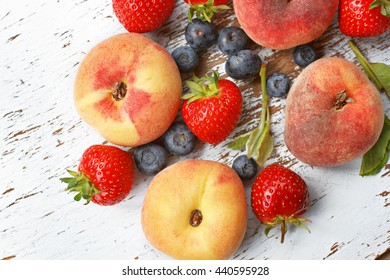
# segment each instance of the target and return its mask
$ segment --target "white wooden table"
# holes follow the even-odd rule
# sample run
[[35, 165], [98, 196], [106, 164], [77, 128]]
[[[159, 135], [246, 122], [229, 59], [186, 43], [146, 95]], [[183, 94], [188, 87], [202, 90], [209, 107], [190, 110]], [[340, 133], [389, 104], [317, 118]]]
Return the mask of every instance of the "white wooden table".
[[[14, 259], [169, 259], [150, 245], [144, 237], [140, 222], [141, 205], [150, 179], [137, 172], [133, 190], [125, 201], [110, 208], [74, 202], [58, 179], [65, 175], [65, 168], [76, 169], [82, 152], [91, 145], [105, 142], [96, 131], [85, 124], [75, 112], [72, 96], [74, 80], [78, 65], [85, 55], [95, 44], [112, 35], [126, 31], [115, 18], [109, 0], [31, 1], [24, 0], [12, 1], [0, 0], [0, 87], [1, 91], [0, 112], [0, 258]], [[374, 259], [390, 249], [390, 163], [377, 176], [361, 178], [359, 174], [360, 159], [342, 167], [328, 168], [314, 168], [297, 161], [288, 151], [283, 142], [283, 131], [285, 99], [273, 99], [271, 101], [272, 113], [272, 133], [276, 142], [276, 150], [267, 164], [278, 162], [290, 167], [305, 179], [310, 189], [312, 205], [306, 215], [311, 221], [311, 234], [299, 229], [290, 229], [284, 245], [279, 244], [279, 234], [275, 230], [267, 239], [263, 233], [264, 228], [253, 215], [249, 202], [251, 182], [246, 183], [249, 217], [246, 237], [232, 259]], [[216, 146], [198, 143], [195, 151], [188, 158], [213, 159], [230, 165], [238, 152], [227, 149], [227, 143], [236, 136], [253, 128], [257, 123], [261, 105], [259, 80], [238, 82], [245, 99], [243, 115], [237, 128], [228, 140]], [[177, 0], [174, 13], [163, 27], [149, 35], [170, 51], [185, 43], [186, 7], [181, 0]], [[348, 39], [340, 34], [336, 19], [327, 32], [314, 43], [321, 56], [341, 56], [358, 63], [347, 44]], [[265, 62], [269, 62], [269, 72], [284, 70], [293, 80], [301, 70], [293, 63], [290, 50], [277, 52], [252, 45]], [[369, 39], [357, 39], [356, 43], [371, 61], [390, 64], [390, 32], [380, 37]], [[226, 58], [215, 46], [200, 58], [202, 65], [196, 73], [200, 75], [214, 68], [224, 76], [224, 63]], [[232, 9], [216, 17], [217, 26], [238, 25]], [[383, 93], [385, 111], [390, 117], [390, 101]], [[170, 164], [185, 157], [170, 157]]]

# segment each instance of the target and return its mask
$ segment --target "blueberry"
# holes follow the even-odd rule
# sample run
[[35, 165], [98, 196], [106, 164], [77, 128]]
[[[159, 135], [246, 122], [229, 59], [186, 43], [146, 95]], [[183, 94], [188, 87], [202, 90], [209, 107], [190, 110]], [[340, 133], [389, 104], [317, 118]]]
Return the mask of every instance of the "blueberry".
[[290, 88], [290, 82], [289, 78], [285, 74], [281, 73], [278, 72], [273, 74], [267, 78], [266, 84], [267, 88], [267, 91], [270, 96], [277, 97], [281, 97], [287, 94]]
[[261, 67], [261, 60], [259, 56], [253, 51], [249, 50], [242, 50], [235, 54], [229, 57], [225, 65], [225, 70], [227, 74], [231, 77], [235, 79], [244, 79], [253, 77], [258, 75]]
[[241, 50], [245, 49], [248, 43], [249, 39], [249, 38], [243, 30], [243, 29], [235, 27], [226, 27], [221, 30], [218, 37], [218, 46], [221, 52], [225, 54], [230, 55], [234, 54]]
[[191, 47], [187, 46], [183, 46], [176, 48], [172, 53], [172, 57], [173, 57], [181, 73], [187, 73], [192, 71], [198, 66], [199, 62], [199, 57], [198, 55]]
[[196, 51], [202, 51], [206, 50], [216, 43], [218, 38], [218, 32], [217, 27], [213, 24], [208, 22], [204, 22], [198, 19], [193, 19], [193, 21], [188, 24], [185, 31], [185, 38], [189, 45]]
[[166, 150], [162, 147], [154, 143], [150, 143], [145, 145], [137, 147], [134, 154], [134, 160], [137, 167], [140, 172], [146, 175], [155, 175], [165, 167], [167, 163], [167, 154]]
[[296, 64], [302, 67], [306, 67], [317, 59], [317, 55], [316, 51], [311, 45], [305, 44], [306, 45], [301, 45], [296, 47], [293, 52], [293, 58]]
[[184, 122], [174, 122], [171, 126], [165, 133], [163, 136], [163, 140], [165, 147], [167, 151], [174, 155], [186, 155], [190, 153], [194, 149], [196, 140], [196, 136], [192, 133]]
[[257, 173], [258, 169], [258, 166], [254, 159], [250, 158], [250, 159], [245, 155], [239, 155], [233, 162], [233, 163], [232, 167], [243, 181], [249, 180], [253, 178], [254, 178]]

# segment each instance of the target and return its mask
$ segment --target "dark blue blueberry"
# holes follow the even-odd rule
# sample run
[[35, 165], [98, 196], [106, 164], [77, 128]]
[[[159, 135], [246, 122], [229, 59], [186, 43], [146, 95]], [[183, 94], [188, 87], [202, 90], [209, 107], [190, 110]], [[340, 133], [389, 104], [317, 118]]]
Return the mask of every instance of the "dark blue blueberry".
[[317, 59], [317, 55], [316, 51], [311, 45], [305, 44], [306, 45], [301, 45], [296, 47], [293, 52], [293, 58], [296, 64], [302, 67], [306, 67]]
[[249, 50], [242, 50], [235, 54], [229, 57], [225, 65], [225, 70], [227, 74], [231, 77], [235, 79], [244, 79], [253, 77], [258, 75], [261, 67], [261, 60], [259, 56], [253, 51]]
[[245, 155], [239, 155], [234, 161], [232, 167], [243, 181], [249, 180], [255, 177], [257, 173], [258, 169], [258, 166], [255, 160], [251, 158], [250, 159]]
[[163, 140], [165, 147], [167, 151], [174, 155], [185, 155], [189, 154], [193, 150], [195, 146], [196, 138], [194, 134], [192, 133], [184, 122], [174, 122], [171, 126], [165, 133], [163, 136]]
[[154, 143], [150, 143], [145, 145], [137, 147], [134, 154], [134, 160], [137, 167], [140, 172], [146, 175], [155, 175], [165, 167], [167, 163], [167, 159], [168, 159], [166, 150], [162, 147]]
[[206, 50], [216, 43], [218, 38], [218, 32], [217, 27], [213, 24], [208, 22], [204, 22], [198, 19], [193, 19], [193, 21], [188, 24], [185, 31], [185, 38], [190, 47], [191, 47], [196, 51], [202, 51]]
[[268, 77], [266, 82], [267, 90], [267, 91], [270, 96], [277, 97], [281, 97], [285, 96], [288, 92], [290, 88], [290, 82], [289, 78], [285, 74], [277, 72]]
[[181, 73], [187, 73], [192, 71], [198, 66], [199, 62], [199, 57], [197, 53], [191, 47], [187, 46], [183, 46], [176, 48], [172, 53], [172, 57], [173, 57]]
[[218, 37], [218, 46], [221, 52], [225, 54], [230, 55], [234, 54], [241, 50], [244, 50], [248, 44], [249, 38], [243, 30], [243, 29], [235, 27], [226, 27], [221, 30]]

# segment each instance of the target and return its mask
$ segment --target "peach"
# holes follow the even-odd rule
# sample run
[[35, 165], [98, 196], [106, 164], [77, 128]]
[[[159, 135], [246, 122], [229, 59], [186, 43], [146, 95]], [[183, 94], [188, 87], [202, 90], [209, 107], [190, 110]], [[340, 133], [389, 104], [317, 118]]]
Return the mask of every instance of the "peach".
[[144, 201], [142, 211], [142, 226], [146, 237], [152, 245], [164, 253], [176, 259], [227, 259], [235, 252], [240, 245], [246, 232], [247, 218], [247, 204], [243, 183], [233, 169], [221, 163], [203, 160], [185, 160], [169, 166], [154, 177], [149, 186]]
[[253, 41], [262, 46], [277, 50], [287, 49], [310, 42], [319, 37], [328, 28], [332, 21], [338, 6], [338, 0], [319, 0], [315, 1], [305, 0], [233, 0], [235, 13], [241, 26], [247, 34]]
[[314, 62], [302, 71], [291, 88], [287, 98], [284, 136], [285, 144], [294, 156], [301, 161], [314, 166], [333, 166], [345, 164], [363, 155], [375, 144], [378, 139], [384, 124], [384, 111], [381, 97], [377, 89], [370, 81], [362, 70], [352, 63], [342, 58], [333, 57], [320, 59]]
[[182, 89], [180, 73], [171, 55], [161, 46], [144, 35], [133, 33], [125, 33], [110, 37], [91, 49], [81, 63], [77, 74], [74, 89], [74, 97], [76, 108], [82, 119], [96, 129], [105, 139], [114, 144], [126, 146], [136, 146], [150, 142], [156, 139], [166, 131], [175, 118], [179, 108]]

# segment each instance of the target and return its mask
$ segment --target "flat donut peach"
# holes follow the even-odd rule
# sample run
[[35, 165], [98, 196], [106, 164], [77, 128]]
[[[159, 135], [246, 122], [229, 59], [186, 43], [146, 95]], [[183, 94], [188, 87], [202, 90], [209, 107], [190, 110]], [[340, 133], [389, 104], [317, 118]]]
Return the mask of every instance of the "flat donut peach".
[[125, 33], [110, 37], [91, 49], [79, 66], [74, 88], [74, 99], [77, 110], [83, 120], [96, 129], [105, 139], [114, 144], [126, 146], [138, 146], [155, 140], [165, 132], [174, 120], [179, 108], [182, 89], [180, 73], [171, 55], [161, 46], [144, 35], [133, 33]]
[[286, 146], [297, 159], [312, 166], [335, 166], [345, 164], [365, 154], [378, 140], [384, 124], [384, 109], [380, 94], [376, 88], [361, 69], [344, 58], [332, 57], [326, 57], [313, 62], [302, 71], [295, 81], [288, 94], [286, 105], [286, 111], [284, 137]]
[[245, 190], [242, 182], [234, 170], [226, 165], [214, 161], [198, 160], [186, 160], [174, 164], [168, 167], [155, 176], [149, 185], [142, 208], [142, 227], [146, 237], [151, 244], [162, 252], [176, 259], [227, 259], [238, 249], [245, 235], [247, 222], [247, 207]]

